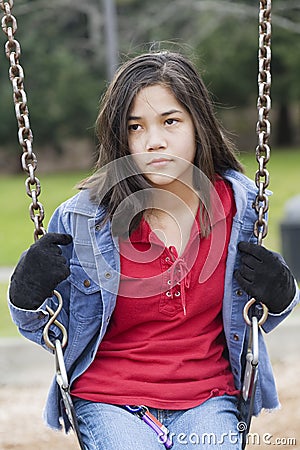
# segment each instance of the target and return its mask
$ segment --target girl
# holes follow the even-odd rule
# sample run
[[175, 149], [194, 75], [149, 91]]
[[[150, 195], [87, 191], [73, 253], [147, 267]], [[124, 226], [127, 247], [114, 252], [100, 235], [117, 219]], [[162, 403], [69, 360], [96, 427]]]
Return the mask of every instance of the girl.
[[[49, 223], [49, 233], [34, 244], [20, 260], [12, 277], [10, 288], [10, 306], [12, 317], [24, 336], [44, 346], [43, 329], [49, 318], [46, 305], [56, 309], [58, 300], [51, 293], [55, 288], [62, 294], [64, 305], [58, 319], [68, 329], [68, 343], [64, 355], [82, 439], [87, 450], [127, 450], [131, 449], [158, 450], [172, 441], [174, 449], [192, 448], [232, 450], [242, 448], [238, 425], [248, 407], [239, 401], [244, 368], [246, 326], [241, 312], [250, 295], [270, 308], [264, 330], [269, 332], [287, 316], [299, 301], [299, 292], [295, 280], [281, 258], [255, 243], [253, 227], [257, 217], [252, 205], [256, 195], [256, 187], [243, 173], [232, 146], [215, 118], [209, 94], [192, 63], [180, 54], [168, 52], [142, 54], [127, 62], [118, 70], [103, 99], [96, 125], [99, 142], [99, 157], [95, 173], [80, 184], [80, 192], [57, 209]], [[260, 365], [254, 413], [258, 414], [262, 408], [273, 409], [279, 406], [271, 367], [261, 333], [260, 335]], [[55, 381], [50, 391], [46, 409], [46, 422], [57, 429], [64, 415]], [[153, 416], [169, 429], [168, 440], [157, 435], [149, 424]], [[52, 326], [51, 339], [59, 338], [59, 329]]]

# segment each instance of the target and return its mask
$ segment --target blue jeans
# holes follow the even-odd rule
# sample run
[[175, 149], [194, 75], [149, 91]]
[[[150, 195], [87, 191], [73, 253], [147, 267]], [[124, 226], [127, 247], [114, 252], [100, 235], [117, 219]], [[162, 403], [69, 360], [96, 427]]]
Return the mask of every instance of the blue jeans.
[[[173, 444], [172, 450], [242, 450], [242, 436], [239, 431], [240, 425], [238, 417], [237, 398], [229, 395], [211, 398], [199, 406], [186, 410], [164, 410], [149, 408], [150, 412], [169, 429]], [[96, 403], [80, 399], [76, 399], [74, 403], [78, 419], [78, 423], [86, 450], [166, 450], [163, 444], [152, 429], [139, 418], [118, 406], [101, 403]]]

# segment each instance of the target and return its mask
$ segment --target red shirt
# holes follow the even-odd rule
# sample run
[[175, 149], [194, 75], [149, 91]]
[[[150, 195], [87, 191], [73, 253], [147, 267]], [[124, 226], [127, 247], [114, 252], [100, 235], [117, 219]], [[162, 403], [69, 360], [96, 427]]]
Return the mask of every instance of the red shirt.
[[129, 239], [120, 242], [121, 264], [121, 279], [117, 303], [109, 327], [92, 364], [72, 385], [72, 394], [88, 400], [116, 404], [141, 404], [162, 409], [185, 409], [197, 406], [212, 396], [238, 393], [234, 386], [233, 377], [227, 357], [225, 338], [223, 333], [222, 306], [227, 249], [235, 207], [232, 190], [224, 181], [218, 180], [215, 185], [219, 197], [213, 207], [213, 228], [208, 238], [201, 238], [198, 214], [195, 219], [187, 246], [179, 258], [174, 247], [167, 248], [152, 230], [144, 218]]

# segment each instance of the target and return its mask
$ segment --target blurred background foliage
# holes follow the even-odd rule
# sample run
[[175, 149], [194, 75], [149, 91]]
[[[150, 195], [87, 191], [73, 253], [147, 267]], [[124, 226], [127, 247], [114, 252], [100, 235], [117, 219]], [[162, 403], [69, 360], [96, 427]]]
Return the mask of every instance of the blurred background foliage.
[[[67, 152], [65, 143], [71, 139], [89, 141], [91, 157], [95, 148], [93, 128], [99, 101], [112, 71], [126, 58], [151, 48], [167, 48], [183, 51], [195, 61], [213, 95], [219, 115], [225, 126], [233, 132], [233, 138], [242, 151], [252, 150], [256, 143], [255, 127], [256, 119], [258, 23], [259, 1], [247, 0], [172, 0], [167, 1], [155, 0], [84, 0], [19, 0], [14, 2], [13, 13], [17, 17], [18, 28], [15, 38], [21, 42], [22, 53], [20, 62], [25, 72], [25, 81], [32, 128], [39, 155], [63, 155]], [[273, 2], [272, 21], [272, 81], [273, 119], [272, 144], [286, 148], [299, 145], [300, 53], [300, 3], [294, 0], [277, 0]], [[13, 110], [11, 88], [8, 78], [8, 64], [3, 51], [0, 67], [0, 153], [0, 171], [19, 171], [19, 163], [14, 161], [17, 144], [16, 123]], [[111, 48], [107, 39], [108, 23], [107, 7], [108, 3], [116, 15], [115, 49]], [[109, 54], [116, 51], [114, 67], [108, 67], [112, 60]], [[1, 33], [0, 44], [2, 49], [7, 38]], [[67, 157], [71, 170], [75, 159]], [[87, 166], [91, 164], [91, 158], [85, 158]], [[53, 166], [49, 163], [44, 168], [50, 170]]]

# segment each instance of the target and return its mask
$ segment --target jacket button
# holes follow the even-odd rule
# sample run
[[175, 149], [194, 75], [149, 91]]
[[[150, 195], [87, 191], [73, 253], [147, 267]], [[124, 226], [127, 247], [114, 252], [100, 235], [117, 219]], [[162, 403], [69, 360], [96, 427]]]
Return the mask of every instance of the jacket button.
[[211, 396], [218, 396], [220, 391], [218, 391], [220, 390], [216, 388], [211, 391]]
[[242, 296], [244, 292], [242, 291], [244, 290], [239, 289], [236, 291], [236, 295], [238, 296]]
[[239, 341], [239, 336], [236, 332], [233, 336], [234, 341]]
[[106, 272], [104, 276], [105, 276], [106, 279], [110, 279], [111, 277], [111, 273], [110, 272]]
[[98, 224], [95, 226], [95, 230], [98, 231], [102, 230], [101, 229], [101, 225], [99, 224]]
[[90, 280], [86, 279], [86, 281], [85, 279], [83, 283], [86, 288], [90, 287], [91, 283]]

